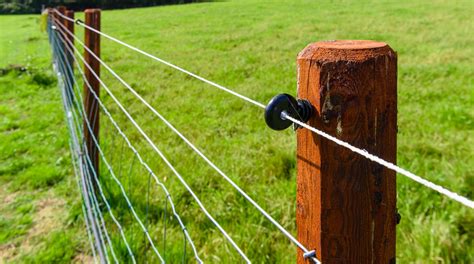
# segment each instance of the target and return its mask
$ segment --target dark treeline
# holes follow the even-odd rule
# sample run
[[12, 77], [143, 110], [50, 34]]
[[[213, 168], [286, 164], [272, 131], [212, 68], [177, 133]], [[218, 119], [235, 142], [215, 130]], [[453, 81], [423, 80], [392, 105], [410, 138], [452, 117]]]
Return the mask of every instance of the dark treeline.
[[141, 7], [172, 4], [181, 4], [197, 2], [207, 2], [204, 0], [61, 0], [0, 0], [0, 14], [39, 13], [43, 7], [54, 7], [60, 5], [66, 6], [70, 9], [78, 11], [88, 8], [117, 9], [135, 7]]

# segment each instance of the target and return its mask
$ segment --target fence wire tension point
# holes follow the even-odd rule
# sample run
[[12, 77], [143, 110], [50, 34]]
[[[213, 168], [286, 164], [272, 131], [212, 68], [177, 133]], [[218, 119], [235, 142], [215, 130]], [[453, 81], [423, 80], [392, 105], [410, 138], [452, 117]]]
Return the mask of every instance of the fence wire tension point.
[[271, 129], [276, 130], [283, 130], [287, 128], [293, 124], [294, 131], [301, 126], [284, 117], [288, 115], [304, 123], [306, 123], [314, 113], [314, 108], [309, 101], [301, 99], [296, 99], [292, 96], [288, 94], [284, 93], [283, 94], [279, 94], [272, 98], [268, 104], [265, 108], [265, 119], [266, 123]]

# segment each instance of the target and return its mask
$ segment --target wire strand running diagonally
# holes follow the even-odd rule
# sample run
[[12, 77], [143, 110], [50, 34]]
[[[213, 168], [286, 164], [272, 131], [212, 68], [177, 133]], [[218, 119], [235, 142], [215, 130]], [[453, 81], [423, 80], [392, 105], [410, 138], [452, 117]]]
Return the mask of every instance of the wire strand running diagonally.
[[[423, 185], [444, 195], [449, 198], [454, 200], [470, 208], [474, 208], [474, 201], [471, 200], [425, 179], [394, 164], [386, 161], [364, 150], [351, 145], [345, 141], [345, 144], [338, 144], [346, 148], [361, 155], [361, 153], [371, 154], [370, 160], [407, 177]], [[56, 9], [55, 11], [62, 17], [94, 32], [128, 48], [166, 65], [189, 75], [210, 85], [227, 92], [248, 102], [261, 108], [265, 108], [265, 105], [261, 103], [216, 83], [211, 81], [162, 59], [111, 36], [93, 28], [85, 24], [79, 20], [74, 20], [61, 14]], [[324, 132], [316, 128], [312, 127], [309, 129], [310, 126], [301, 126], [321, 136]], [[296, 124], [293, 120], [287, 119]], [[368, 158], [368, 156], [364, 155], [364, 157]], [[327, 138], [327, 139], [331, 140], [333, 139]], [[352, 146], [349, 149], [348, 146]], [[357, 151], [353, 150], [357, 149]]]
[[[103, 248], [107, 262], [110, 262], [108, 252], [106, 249], [106, 244], [108, 244], [113, 258], [116, 264], [118, 261], [116, 256], [113, 245], [110, 239], [109, 233], [105, 224], [101, 210], [95, 194], [90, 184], [90, 176], [88, 175], [84, 177], [85, 187], [85, 192], [92, 205], [93, 212], [92, 212], [96, 219], [96, 225], [103, 230], [99, 232], [100, 237], [99, 238], [103, 247]], [[105, 236], [106, 241], [105, 242], [102, 236], [102, 232]], [[71, 110], [68, 110], [68, 113], [71, 113]], [[87, 166], [85, 171], [88, 171]]]
[[[84, 176], [86, 192], [93, 206], [94, 211], [93, 212], [97, 217], [98, 215], [97, 225], [102, 227], [103, 232], [105, 236], [106, 241], [109, 246], [111, 253], [115, 263], [119, 263], [115, 253], [114, 248], [107, 229], [99, 204], [90, 181], [91, 176], [89, 174], [86, 178]], [[74, 76], [70, 64], [64, 61], [66, 57], [65, 51], [61, 48], [59, 48], [60, 56], [58, 56], [60, 69], [65, 73], [62, 76], [67, 86], [67, 89], [74, 89], [75, 86], [78, 86], [76, 79], [72, 78], [74, 83], [71, 83], [71, 79], [66, 76]], [[79, 123], [77, 115], [75, 110], [70, 108], [73, 104], [71, 96], [63, 89], [62, 92], [63, 97], [66, 98], [66, 102], [65, 106], [67, 110], [66, 112], [71, 113], [72, 111], [74, 118], [73, 119], [75, 122], [71, 124], [71, 129], [74, 129], [75, 132], [77, 127], [81, 127]], [[101, 236], [102, 245], [104, 246], [104, 251], [107, 262], [110, 262], [109, 258], [108, 253], [105, 247], [105, 242]], [[79, 104], [75, 102], [79, 110], [83, 104]], [[79, 135], [83, 138], [80, 128], [76, 130], [79, 131]], [[56, 45], [60, 47], [57, 36], [56, 39]], [[91, 170], [86, 169], [87, 173]], [[79, 113], [82, 119], [83, 115]], [[85, 164], [88, 169], [90, 167]], [[71, 92], [70, 90], [67, 91]]]
[[55, 11], [58, 15], [67, 20], [73, 22], [113, 41], [129, 48], [139, 53], [155, 60], [170, 67], [182, 72], [199, 80], [233, 95], [240, 98], [261, 108], [265, 108], [265, 105], [248, 97], [247, 97], [232, 90], [216, 83], [202, 77], [198, 75], [180, 67], [144, 51], [113, 37], [91, 27], [79, 20], [75, 20], [63, 15], [56, 10]]
[[113, 171], [112, 167], [111, 167], [106, 158], [96, 138], [93, 134], [93, 130], [87, 118], [85, 119], [87, 128], [90, 131], [93, 142], [96, 146], [100, 156], [110, 173], [112, 177], [119, 187], [124, 197], [129, 208], [134, 216], [141, 227], [147, 238], [148, 239], [153, 250], [163, 264], [165, 262], [161, 255], [154, 244], [147, 229], [146, 228], [143, 224], [136, 212], [128, 197], [122, 184], [118, 179]]
[[244, 260], [248, 263], [250, 263], [249, 259], [233, 240], [229, 235], [207, 210], [204, 205], [191, 188], [184, 179], [169, 161], [164, 155], [161, 151], [156, 145], [136, 122], [133, 118], [118, 100], [111, 92], [108, 87], [97, 75], [92, 69], [91, 67], [80, 54], [74, 46], [74, 49], [78, 56], [84, 64], [91, 72], [94, 76], [99, 82], [109, 95], [117, 104], [122, 111], [137, 129], [153, 149], [160, 157], [176, 176], [188, 191], [204, 213], [212, 223], [216, 226], [226, 239]]
[[[117, 184], [118, 184], [127, 203], [129, 207], [129, 208], [139, 224], [142, 228], [149, 241], [151, 245], [153, 250], [163, 264], [164, 260], [161, 256], [159, 252], [153, 242], [149, 234], [147, 229], [143, 226], [143, 224], [139, 218], [130, 202], [129, 198], [128, 198], [122, 185], [118, 179], [115, 176], [112, 169], [108, 163], [104, 155], [101, 151], [101, 149], [97, 141], [93, 135], [92, 135], [95, 146], [96, 145], [103, 160]], [[83, 120], [87, 122], [86, 123], [88, 130], [92, 133], [92, 129], [87, 118]], [[82, 113], [82, 116], [84, 116], [84, 113]], [[85, 148], [86, 150], [87, 152], [87, 148]]]
[[[136, 263], [135, 258], [131, 249], [128, 243], [122, 228], [121, 226], [113, 214], [109, 205], [101, 189], [99, 189], [100, 191], [101, 197], [105, 204], [112, 219], [117, 226], [119, 230], [125, 245], [133, 263]], [[75, 117], [74, 119], [77, 127], [82, 127], [77, 124], [77, 119], [76, 115], [74, 115], [68, 114], [68, 118]], [[82, 109], [83, 104], [79, 104], [75, 102], [78, 109]], [[79, 156], [83, 156], [80, 151], [80, 147], [75, 147], [78, 148], [77, 152]], [[75, 79], [74, 80], [75, 85], [79, 90], [79, 86], [77, 83]], [[82, 96], [80, 92], [78, 92], [80, 100], [82, 101]], [[67, 113], [70, 113], [74, 110], [67, 110]], [[111, 247], [111, 249], [114, 256], [113, 247]], [[82, 118], [82, 112], [80, 111], [79, 113]], [[68, 102], [70, 103], [68, 104], [72, 106], [72, 102]], [[72, 73], [72, 70], [69, 66], [69, 69]], [[79, 133], [82, 130], [78, 129]], [[85, 180], [88, 177], [84, 177]], [[106, 236], [108, 237], [108, 235], [106, 232]], [[76, 144], [79, 145], [78, 141]], [[117, 261], [115, 257], [113, 258]], [[65, 104], [66, 104], [67, 107], [67, 101]], [[63, 55], [65, 55], [64, 53], [63, 51]], [[79, 163], [83, 163], [81, 162], [79, 161]], [[110, 241], [109, 237], [108, 240]]]
[[[211, 167], [220, 175], [250, 203], [266, 218], [286, 237], [306, 254], [311, 252], [302, 244], [288, 231], [282, 226], [267, 212], [241, 188], [237, 184], [206, 156], [192, 143], [166, 119], [152, 106], [142, 97], [126, 82], [110, 67], [82, 42], [71, 32], [66, 31], [66, 33], [74, 38], [82, 46], [86, 49], [88, 53], [98, 61], [103, 66], [130, 91], [143, 103], [177, 135]], [[317, 263], [320, 261], [314, 261]]]
[[[58, 86], [62, 95], [63, 99], [63, 105], [65, 108], [66, 115], [68, 119], [66, 120], [71, 121], [70, 117], [72, 115], [71, 111], [67, 110], [68, 104], [66, 98], [68, 97], [64, 95], [64, 91], [67, 87], [65, 81], [62, 77], [62, 73], [63, 71], [60, 64], [58, 62], [61, 58], [57, 53], [58, 47], [54, 31], [48, 30], [49, 37], [51, 44], [53, 57], [53, 66], [54, 70], [57, 74], [58, 78]], [[87, 220], [90, 224], [93, 235], [95, 239], [96, 247], [92, 247], [93, 253], [95, 257], [96, 248], [99, 256], [100, 261], [103, 262], [105, 261], [104, 256], [104, 249], [105, 247], [102, 240], [100, 238], [101, 234], [98, 231], [97, 224], [96, 220], [91, 212], [91, 206], [87, 196], [83, 196], [84, 200], [84, 204], [87, 209], [85, 211], [87, 214]], [[84, 174], [81, 166], [79, 166], [81, 174], [81, 181], [83, 184], [82, 190], [85, 190], [84, 183]], [[77, 137], [75, 134], [71, 136], [76, 139]], [[51, 25], [51, 21], [49, 21], [51, 27], [55, 27]], [[67, 124], [75, 124], [71, 122]]]
[[470, 208], [474, 208], [474, 201], [469, 200], [469, 199], [447, 189], [441, 186], [437, 185], [410, 172], [394, 164], [384, 160], [374, 155], [369, 153], [365, 150], [355, 147], [346, 142], [336, 138], [322, 131], [308, 125], [288, 115], [287, 113], [283, 112], [282, 114], [282, 118], [287, 119], [323, 137], [360, 155], [385, 167], [403, 175], [413, 180], [454, 200]]
[[[68, 141], [69, 141], [71, 159], [73, 166], [77, 185], [82, 199], [85, 199], [83, 191], [80, 183], [79, 176], [79, 172], [78, 163], [79, 159], [76, 154], [80, 153], [77, 147], [78, 143], [76, 143], [77, 137], [73, 133], [71, 126], [71, 121], [68, 115], [66, 110], [66, 106], [63, 105], [65, 112], [65, 117], [71, 136]], [[89, 224], [89, 220], [87, 216], [86, 208], [83, 201], [81, 205], [82, 210], [87, 233], [93, 255], [93, 259], [96, 260], [96, 254], [94, 244], [92, 240], [91, 228]], [[63, 102], [64, 105], [64, 99]]]
[[[100, 99], [91, 87], [85, 76], [84, 72], [81, 69], [79, 63], [75, 57], [74, 58], [75, 62], [82, 76], [85, 78], [84, 81], [86, 85], [94, 97], [98, 102], [100, 106], [104, 112], [108, 117], [119, 133], [124, 139], [129, 147], [140, 162], [144, 167], [152, 176], [157, 184], [160, 186], [166, 195], [166, 201], [169, 202], [172, 209], [174, 215], [181, 227], [184, 233], [186, 234], [187, 240], [191, 246], [195, 255], [196, 260], [199, 264], [203, 261], [199, 258], [198, 253], [193, 241], [188, 232], [184, 224], [181, 219], [176, 210], [170, 194], [164, 184], [162, 183], [144, 160], [125, 134], [120, 128], [116, 122], [113, 118], [108, 110]], [[70, 49], [67, 50], [71, 53], [73, 52]]]

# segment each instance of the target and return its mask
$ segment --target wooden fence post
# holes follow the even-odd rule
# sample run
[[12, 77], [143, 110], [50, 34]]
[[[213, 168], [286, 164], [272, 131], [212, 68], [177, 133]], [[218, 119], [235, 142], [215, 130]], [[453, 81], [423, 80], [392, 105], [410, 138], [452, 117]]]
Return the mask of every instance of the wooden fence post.
[[[325, 263], [395, 263], [395, 244], [397, 213], [396, 208], [396, 177], [395, 173], [347, 149], [316, 135], [305, 129], [298, 129], [297, 136], [297, 224], [298, 239], [310, 250], [315, 249], [318, 259]], [[298, 55], [298, 98], [309, 100], [315, 108], [316, 115], [309, 120], [309, 124], [351, 144], [391, 162], [396, 163], [397, 106], [397, 54], [384, 42], [364, 41], [327, 41], [310, 44]], [[298, 250], [298, 263], [308, 263], [302, 256], [302, 252]]]
[[[60, 51], [57, 55], [62, 64], [61, 64], [60, 68], [65, 77], [65, 82], [64, 86], [66, 95], [68, 99], [67, 104], [72, 104], [74, 99], [73, 84], [73, 74], [69, 70], [72, 66], [71, 62], [68, 58], [68, 52], [66, 48], [68, 45], [66, 40], [62, 41], [58, 40], [57, 47]], [[58, 25], [66, 26], [67, 20], [62, 17], [55, 12], [53, 12], [53, 18]], [[55, 9], [62, 15], [66, 15], [66, 6], [59, 6]], [[67, 38], [67, 34], [65, 33], [59, 33], [63, 38]], [[57, 31], [61, 30], [61, 26], [57, 25]]]
[[[57, 9], [57, 11], [63, 15], [65, 15], [66, 9], [66, 7], [64, 6], [59, 6], [55, 9]], [[59, 23], [63, 25], [64, 25], [64, 21], [65, 19], [58, 15], [56, 15], [56, 17]]]
[[[63, 25], [65, 25], [65, 19], [64, 19], [59, 15], [55, 12], [53, 14], [53, 18], [54, 18], [56, 23]], [[60, 14], [65, 15], [66, 9], [66, 7], [64, 6], [58, 6], [56, 9]], [[65, 51], [64, 47], [66, 46], [65, 41], [63, 42], [58, 41], [58, 45], [60, 50]], [[60, 54], [59, 56], [61, 56]]]
[[[95, 173], [99, 178], [99, 162], [98, 149], [93, 139], [93, 135], [99, 143], [99, 115], [98, 102], [89, 89], [89, 87], [86, 82], [84, 85], [84, 107], [85, 111], [84, 130], [84, 134], [85, 146], [88, 152], [88, 157], [93, 165], [91, 169], [95, 171]], [[84, 66], [85, 78], [92, 89], [99, 97], [100, 93], [100, 84], [98, 79], [92, 73], [93, 70], [98, 77], [100, 77], [100, 62], [86, 50], [84, 52], [84, 56], [86, 63], [91, 66], [91, 71], [88, 67]], [[84, 29], [85, 35], [85, 46], [89, 48], [97, 57], [100, 57], [100, 35], [86, 28]], [[95, 29], [100, 30], [100, 9], [85, 9], [85, 23], [86, 25]], [[90, 133], [87, 122], [90, 124], [92, 133]], [[94, 175], [91, 171], [89, 175]]]
[[[74, 38], [72, 35], [66, 34], [66, 39], [67, 39], [69, 43], [66, 43], [73, 54], [74, 50], [73, 48], [74, 44]], [[69, 30], [73, 35], [74, 33], [74, 22], [64, 19], [64, 24], [67, 30]], [[74, 58], [72, 53], [66, 52], [66, 54], [68, 54], [67, 58], [68, 62], [72, 70], [74, 67]], [[66, 10], [65, 15], [69, 18], [73, 20], [74, 20], [74, 11], [72, 10]]]
[[[74, 91], [74, 63], [73, 59], [74, 59], [72, 52], [74, 52], [73, 45], [74, 41], [74, 37], [68, 33], [64, 32], [61, 36], [65, 39], [61, 47], [65, 55], [64, 61], [65, 65], [65, 77], [67, 80], [66, 91], [67, 95], [70, 99], [71, 104], [75, 100]], [[74, 23], [64, 18], [60, 17], [59, 23], [60, 23], [68, 30], [74, 35]], [[66, 16], [74, 20], [74, 11], [68, 10], [64, 7], [60, 6], [58, 10], [61, 14]], [[68, 41], [71, 43], [70, 45]]]

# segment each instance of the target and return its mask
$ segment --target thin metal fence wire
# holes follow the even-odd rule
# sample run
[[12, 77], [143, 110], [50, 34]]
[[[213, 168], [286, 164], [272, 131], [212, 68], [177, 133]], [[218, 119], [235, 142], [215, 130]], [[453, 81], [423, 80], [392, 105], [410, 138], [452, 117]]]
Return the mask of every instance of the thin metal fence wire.
[[[74, 86], [74, 84], [67, 84], [71, 87], [66, 87], [62, 84], [62, 89], [60, 88], [62, 95], [64, 103], [66, 118], [68, 121], [68, 125], [71, 135], [71, 137], [74, 141], [74, 146], [70, 147], [76, 150], [72, 150], [71, 155], [73, 155], [73, 161], [77, 161], [78, 165], [74, 165], [76, 173], [79, 169], [75, 167], [84, 166], [83, 162], [79, 161], [82, 154], [80, 150], [79, 138], [76, 134], [76, 130], [81, 134], [81, 140], [83, 136], [80, 129], [76, 129], [74, 127], [78, 128], [81, 127], [78, 123], [78, 119], [74, 109], [70, 107], [74, 104], [71, 102], [72, 98], [67, 96], [67, 93], [63, 91], [67, 88], [70, 88]], [[84, 198], [84, 192], [89, 193], [89, 198], [94, 200], [95, 206], [96, 211], [101, 215], [96, 198], [94, 192], [85, 190], [80, 186], [78, 180], [78, 184], [82, 192], [83, 200]], [[119, 262], [116, 257], [102, 216], [101, 217], [101, 222], [109, 245], [114, 258], [115, 262]], [[61, 59], [66, 57], [62, 49], [58, 49], [52, 53], [56, 55], [56, 69], [60, 64]], [[113, 215], [110, 211], [107, 201], [101, 192], [102, 197], [108, 208], [112, 218], [119, 228], [123, 236], [122, 228]], [[92, 189], [89, 181], [90, 177], [83, 175], [82, 178], [87, 185], [88, 182], [87, 189]], [[60, 47], [57, 41], [57, 36], [50, 35], [50, 40], [55, 41], [52, 46]], [[124, 236], [123, 235], [127, 249], [131, 255], [133, 263], [136, 263], [132, 253], [128, 244]], [[64, 72], [64, 68], [59, 68], [58, 77], [61, 78], [67, 75], [59, 73]], [[72, 74], [72, 70], [69, 64], [63, 62], [63, 64], [69, 65], [70, 74]], [[89, 232], [89, 221], [86, 221], [86, 225]], [[95, 259], [95, 247], [92, 246], [93, 253]], [[58, 55], [57, 50], [62, 53], [62, 57]], [[79, 86], [78, 85], [74, 77], [75, 86]], [[76, 105], [80, 109], [81, 105]], [[101, 240], [97, 236], [96, 240]], [[80, 113], [81, 119], [83, 115]], [[91, 235], [88, 233], [89, 237]], [[87, 220], [87, 217], [84, 218]], [[84, 209], [84, 203], [83, 206]]]
[[[86, 193], [88, 194], [88, 198], [92, 203], [95, 225], [99, 226], [99, 239], [103, 248], [107, 262], [110, 262], [109, 256], [105, 244], [102, 233], [104, 233], [108, 244], [115, 262], [118, 262], [112, 245], [110, 239], [102, 214], [92, 187], [90, 184], [90, 174], [85, 177], [86, 181]], [[71, 83], [71, 78], [68, 78], [68, 76], [72, 76], [71, 73], [70, 65], [64, 62], [66, 55], [55, 37], [56, 45], [59, 49], [60, 54], [57, 54], [59, 68], [65, 83], [65, 89], [63, 89], [63, 95], [67, 102], [66, 107], [72, 106], [74, 104], [72, 102], [73, 98], [71, 92], [74, 84]], [[74, 115], [75, 127], [80, 127], [77, 115]], [[66, 69], [68, 65], [70, 69]], [[77, 81], [73, 78], [75, 83]], [[75, 114], [75, 111], [72, 112]]]
[[[76, 154], [79, 153], [78, 143], [72, 142], [75, 138], [77, 141], [77, 137], [72, 135], [73, 133], [70, 122], [72, 121], [67, 116], [67, 114], [65, 114], [65, 118], [68, 128], [68, 132], [69, 130], [71, 136], [68, 141], [69, 141], [70, 150], [72, 165], [73, 165], [74, 173], [79, 192], [82, 200], [84, 200], [84, 192], [81, 186], [80, 181], [78, 174], [79, 174], [78, 161], [79, 159]], [[89, 222], [87, 217], [86, 208], [83, 201], [81, 204], [82, 210], [88, 238], [92, 251], [93, 255], [93, 259], [96, 260], [96, 254], [94, 244], [92, 241], [91, 227], [89, 226]], [[60, 89], [61, 93], [62, 91], [61, 87]], [[65, 109], [65, 113], [67, 112]], [[66, 109], [65, 105], [64, 108]]]
[[[164, 261], [161, 256], [160, 254], [154, 245], [153, 241], [152, 241], [147, 229], [143, 226], [143, 224], [139, 218], [132, 205], [121, 183], [116, 177], [113, 171], [101, 149], [98, 143], [96, 138], [92, 135], [92, 139], [94, 142], [104, 163], [106, 164], [107, 168], [115, 181], [118, 184], [121, 191], [127, 203], [129, 208], [132, 212], [138, 223], [139, 223], [150, 242], [151, 245], [156, 254], [162, 263], [164, 263]], [[87, 129], [91, 132], [89, 133], [93, 133], [93, 131], [89, 122], [87, 118], [83, 119], [86, 123]], [[87, 148], [84, 148], [86, 152], [84, 156], [88, 156], [89, 153], [87, 153]], [[97, 180], [98, 186], [100, 186], [100, 182], [98, 181]], [[85, 116], [84, 112], [80, 115]], [[88, 164], [91, 165], [93, 164]]]
[[[95, 225], [99, 227], [99, 239], [103, 248], [107, 262], [110, 262], [108, 252], [105, 247], [105, 242], [102, 233], [104, 233], [108, 244], [115, 262], [118, 262], [112, 245], [110, 239], [102, 214], [92, 187], [89, 182], [90, 176], [89, 174], [86, 178], [86, 192], [88, 195], [88, 199], [91, 201], [93, 209], [92, 212], [94, 216]], [[66, 69], [68, 64], [64, 62], [66, 57], [64, 53], [63, 49], [59, 48], [60, 53], [57, 60], [60, 72], [64, 73], [61, 75], [65, 84], [63, 91], [63, 95], [67, 102], [66, 107], [69, 107], [69, 105], [73, 105], [72, 101], [71, 92], [71, 88], [75, 85], [71, 83], [71, 79], [67, 77], [70, 72]], [[79, 127], [78, 121], [78, 117], [75, 115], [75, 127]], [[57, 41], [57, 38], [53, 38], [56, 40], [56, 46], [61, 47]]]
[[[56, 51], [58, 46], [54, 40], [54, 31], [48, 28], [49, 37], [52, 49], [53, 56], [53, 68], [56, 73], [58, 77], [58, 86], [63, 96], [63, 105], [65, 109], [66, 116], [70, 129], [73, 125], [71, 118], [71, 113], [68, 109], [68, 103], [64, 94], [64, 90], [66, 89], [66, 85], [62, 77], [61, 70], [58, 63], [59, 58]], [[101, 245], [98, 239], [97, 227], [92, 215], [91, 212], [90, 202], [85, 195], [82, 195], [83, 200], [83, 204], [87, 209], [83, 211], [88, 215], [84, 217], [87, 226], [91, 228], [90, 230], [94, 235], [96, 246], [101, 260], [103, 260], [103, 254]], [[95, 247], [91, 247], [94, 255], [94, 259], [97, 260]], [[74, 133], [72, 136], [73, 139], [78, 140]], [[92, 245], [92, 236], [88, 236]], [[84, 179], [83, 175], [81, 169], [81, 179]], [[49, 25], [51, 25], [51, 21], [48, 21]], [[69, 130], [72, 132], [75, 130]], [[81, 190], [85, 190], [82, 187]]]

